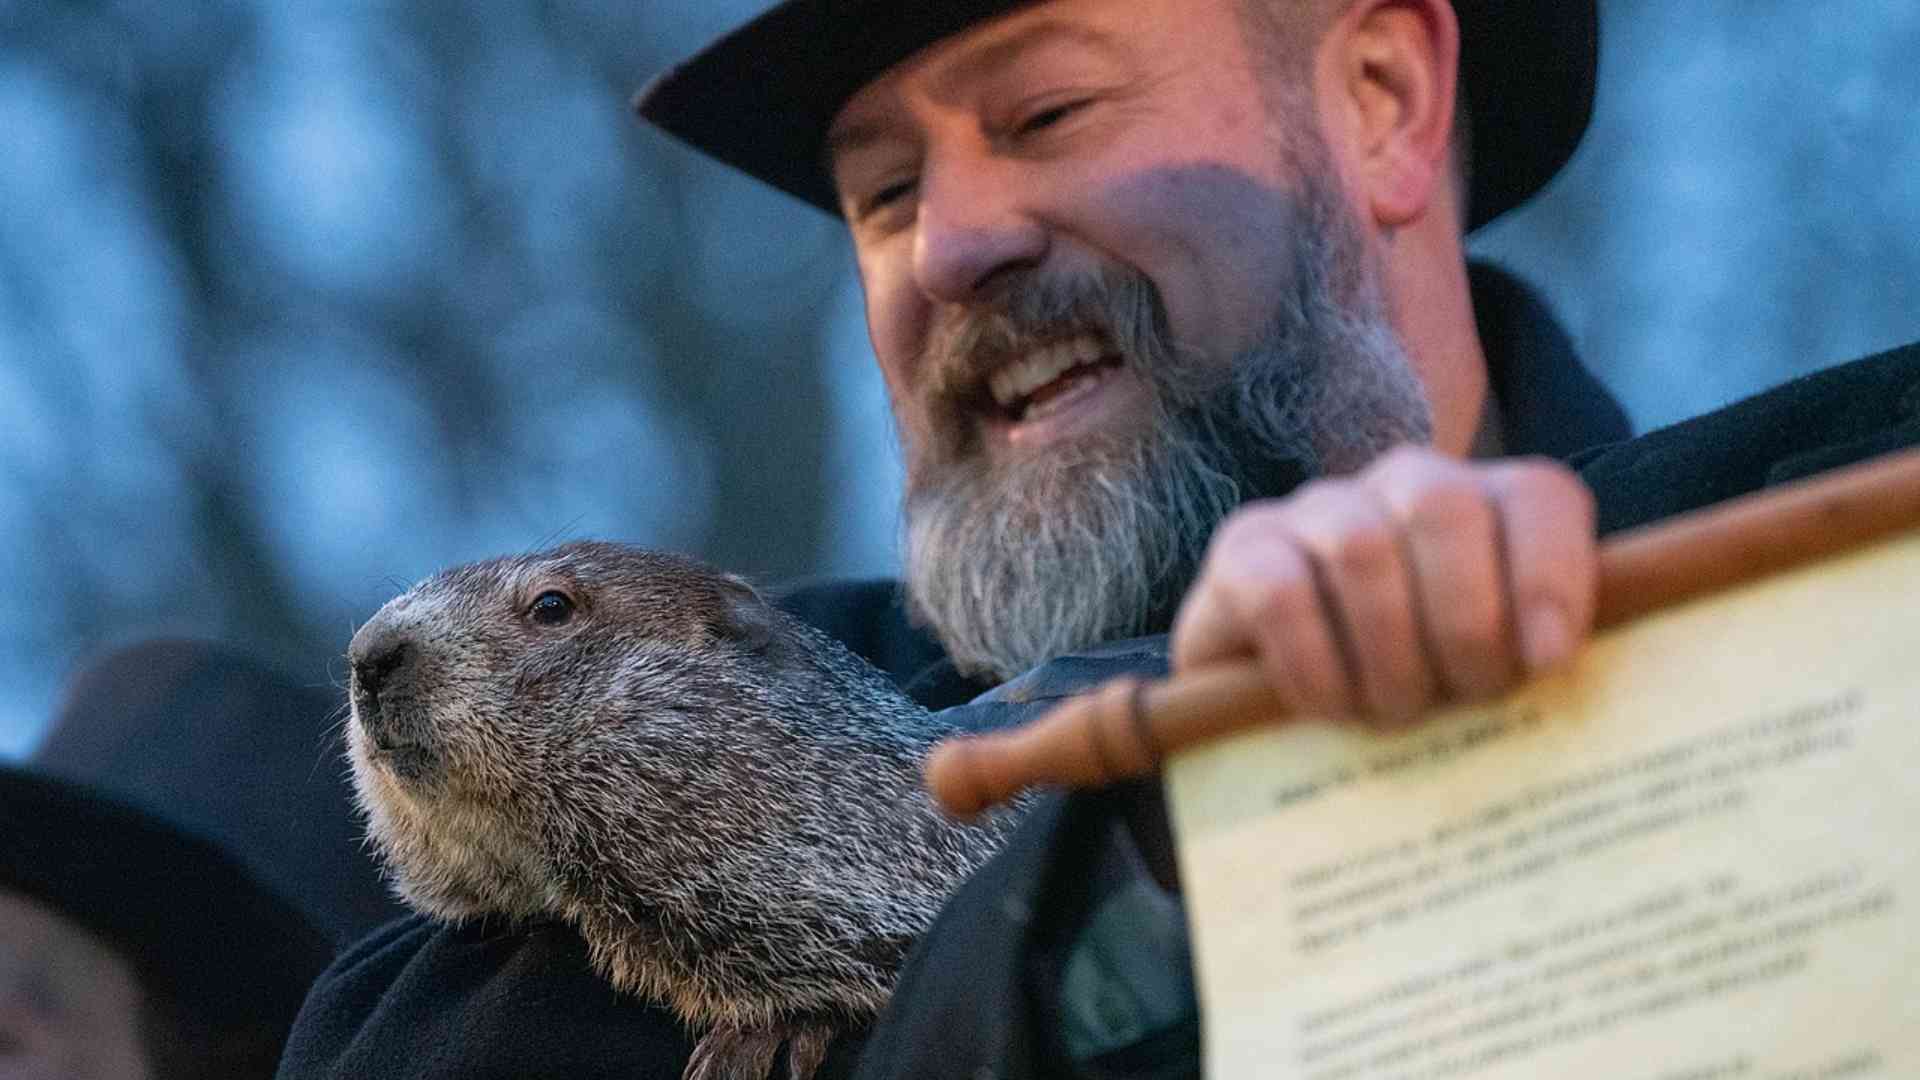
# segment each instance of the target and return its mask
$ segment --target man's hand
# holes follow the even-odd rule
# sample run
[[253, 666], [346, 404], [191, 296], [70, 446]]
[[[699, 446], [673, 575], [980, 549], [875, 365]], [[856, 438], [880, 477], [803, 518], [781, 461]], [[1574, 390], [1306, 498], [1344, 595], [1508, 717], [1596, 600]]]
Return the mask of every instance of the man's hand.
[[[1170, 749], [1243, 722], [1222, 700], [1254, 701], [1261, 714], [1351, 715], [1383, 722], [1408, 719], [1435, 703], [1489, 698], [1568, 660], [1589, 634], [1594, 620], [1598, 573], [1592, 495], [1566, 467], [1541, 459], [1468, 463], [1421, 448], [1394, 449], [1356, 476], [1314, 482], [1283, 499], [1246, 505], [1217, 530], [1202, 568], [1176, 619], [1171, 644], [1175, 675], [1220, 669], [1186, 681], [1181, 704], [1170, 709], [1137, 679], [1119, 679], [1069, 701], [1024, 727], [946, 741], [928, 758], [927, 784], [947, 810], [965, 816], [1000, 803], [1030, 785], [1098, 786], [1150, 772]], [[1254, 659], [1274, 703], [1239, 668]], [[1164, 724], [1182, 732], [1175, 737], [1148, 733]]]
[[1591, 630], [1596, 592], [1596, 551], [1592, 494], [1570, 470], [1545, 458], [1466, 463], [1424, 448], [1394, 449], [1354, 476], [1313, 482], [1284, 499], [1248, 504], [1217, 529], [1200, 574], [1177, 616], [1171, 645], [1176, 673], [1231, 659], [1257, 658], [1274, 692], [1296, 712], [1402, 722], [1437, 702], [1485, 699], [1568, 660]]

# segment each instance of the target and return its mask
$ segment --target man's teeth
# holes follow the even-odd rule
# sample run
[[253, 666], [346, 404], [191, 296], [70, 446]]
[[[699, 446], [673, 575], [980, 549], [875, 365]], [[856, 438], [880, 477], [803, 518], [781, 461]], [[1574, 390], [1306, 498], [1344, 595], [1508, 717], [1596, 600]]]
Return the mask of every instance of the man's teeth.
[[995, 371], [988, 380], [990, 390], [996, 403], [1003, 408], [1012, 408], [1035, 391], [1054, 381], [1075, 367], [1099, 361], [1103, 355], [1101, 343], [1093, 337], [1083, 336], [1044, 347]]

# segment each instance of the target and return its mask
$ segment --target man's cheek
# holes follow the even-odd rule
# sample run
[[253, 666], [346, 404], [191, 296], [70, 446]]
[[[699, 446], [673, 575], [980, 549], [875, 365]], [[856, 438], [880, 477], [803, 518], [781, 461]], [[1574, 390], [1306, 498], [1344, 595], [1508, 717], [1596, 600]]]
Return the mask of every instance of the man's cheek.
[[1220, 163], [1166, 164], [1115, 177], [1086, 195], [1089, 215], [1109, 223], [1098, 242], [1108, 255], [1149, 276], [1164, 302], [1169, 326], [1177, 340], [1225, 357], [1236, 354], [1256, 338], [1271, 316], [1273, 302], [1288, 288], [1293, 261], [1290, 254], [1304, 235], [1300, 195], [1261, 180], [1240, 168]]
[[863, 274], [869, 340], [897, 414], [900, 401], [913, 396], [916, 383], [925, 381], [924, 358], [930, 321], [927, 305], [919, 300], [901, 283]]

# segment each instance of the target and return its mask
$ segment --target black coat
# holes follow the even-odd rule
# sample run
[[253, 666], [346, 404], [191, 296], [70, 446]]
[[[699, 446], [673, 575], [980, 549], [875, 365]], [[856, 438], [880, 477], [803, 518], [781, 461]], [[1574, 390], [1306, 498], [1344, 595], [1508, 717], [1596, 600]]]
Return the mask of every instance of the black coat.
[[[317, 983], [295, 1027], [280, 1074], [283, 1080], [360, 1077], [679, 1077], [691, 1041], [665, 1013], [617, 998], [586, 969], [581, 941], [565, 927], [448, 929], [411, 918], [388, 927], [343, 956]], [[1117, 815], [1152, 808], [1150, 789], [1124, 789], [1043, 800], [1007, 848], [959, 891], [908, 964], [892, 1006], [866, 1040], [861, 1077], [980, 1077], [1059, 1075], [1051, 1033], [1060, 1029], [1052, 1004], [1066, 948], [1094, 905], [1128, 892], [1131, 866], [1116, 862], [1108, 838]], [[1739, 405], [1664, 431], [1573, 456], [1599, 501], [1602, 530], [1611, 531], [1920, 441], [1920, 347], [1912, 347], [1804, 378]], [[966, 700], [979, 689], [954, 675], [928, 637], [908, 624], [891, 584], [809, 586], [787, 597], [787, 606], [839, 636], [935, 708]], [[968, 726], [1001, 723], [1041, 711], [1054, 699], [1123, 671], [1162, 672], [1167, 652], [1163, 636], [1116, 644], [1056, 661], [976, 702], [955, 706]], [[1198, 1038], [1189, 1016], [1101, 1060], [1112, 1069], [1085, 1068], [1086, 1075], [1192, 1076]], [[1564, 385], [1510, 374], [1501, 395], [1510, 412], [1517, 398], [1564, 401]], [[850, 1076], [859, 1044], [845, 1039], [829, 1062], [825, 1076]], [[1155, 942], [1163, 956], [1179, 956], [1183, 940]], [[1566, 425], [1541, 426], [1568, 439]]]

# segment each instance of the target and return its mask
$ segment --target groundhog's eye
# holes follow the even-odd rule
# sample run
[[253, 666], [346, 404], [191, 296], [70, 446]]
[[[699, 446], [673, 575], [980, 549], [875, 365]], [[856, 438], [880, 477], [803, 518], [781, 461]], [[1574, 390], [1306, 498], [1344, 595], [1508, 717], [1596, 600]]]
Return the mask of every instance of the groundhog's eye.
[[566, 594], [557, 590], [548, 590], [536, 597], [529, 609], [529, 616], [535, 623], [546, 626], [556, 626], [567, 622], [575, 612], [575, 602]]

